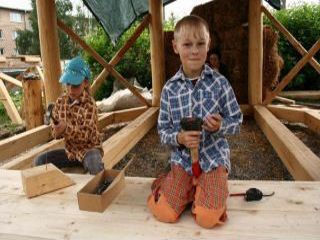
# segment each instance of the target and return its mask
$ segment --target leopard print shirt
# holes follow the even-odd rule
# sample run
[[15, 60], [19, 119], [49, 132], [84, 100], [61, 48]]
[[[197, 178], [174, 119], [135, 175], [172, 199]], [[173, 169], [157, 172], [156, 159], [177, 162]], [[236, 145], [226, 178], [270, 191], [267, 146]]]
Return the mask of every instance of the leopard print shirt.
[[82, 161], [85, 155], [90, 149], [95, 148], [99, 149], [103, 157], [102, 138], [98, 130], [98, 119], [96, 105], [94, 100], [87, 91], [83, 91], [81, 97], [77, 100], [72, 102], [68, 95], [64, 94], [57, 99], [55, 106], [53, 110], [53, 116], [57, 119], [64, 120], [66, 123], [66, 127], [65, 131], [61, 136], [57, 136], [53, 128], [52, 133], [54, 138], [60, 138], [64, 137], [65, 143], [65, 147], [67, 155], [69, 160], [77, 160]]

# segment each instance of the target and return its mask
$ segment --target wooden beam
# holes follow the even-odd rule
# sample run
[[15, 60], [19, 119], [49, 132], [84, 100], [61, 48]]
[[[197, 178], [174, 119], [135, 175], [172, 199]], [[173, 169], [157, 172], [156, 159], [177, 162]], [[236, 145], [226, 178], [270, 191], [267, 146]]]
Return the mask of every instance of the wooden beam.
[[277, 117], [277, 118], [286, 120], [290, 122], [295, 122], [304, 123], [305, 119], [305, 113], [304, 109], [299, 108], [295, 108], [282, 105], [267, 105], [268, 110]]
[[129, 124], [103, 143], [103, 148], [105, 153], [103, 159], [106, 169], [110, 169], [120, 161], [151, 128], [156, 124], [158, 113], [159, 108], [154, 107], [150, 108], [136, 119]]
[[116, 111], [113, 113], [114, 119], [114, 123], [120, 123], [127, 122], [131, 121], [135, 119], [142, 114], [148, 110], [148, 108], [146, 107], [139, 107], [135, 108], [123, 110], [120, 110]]
[[[300, 42], [295, 39], [292, 35], [267, 9], [263, 6], [261, 8], [262, 12], [266, 15], [273, 24], [287, 39], [292, 45], [302, 56], [308, 53], [306, 49], [302, 46]], [[309, 62], [320, 75], [320, 65], [316, 60], [316, 59], [312, 57], [309, 61]]]
[[[46, 142], [51, 139], [51, 130], [50, 126], [42, 126], [40, 127], [15, 136], [5, 140], [0, 141], [0, 161], [2, 161], [11, 158], [13, 159], [11, 161], [3, 165], [1, 168], [8, 169], [23, 169], [31, 167], [33, 159], [43, 152], [50, 150], [64, 147], [64, 143], [63, 139]], [[131, 121], [148, 109], [145, 107], [140, 107], [127, 110], [122, 110], [104, 114], [99, 117], [98, 127], [100, 132], [105, 126], [110, 124]], [[30, 150], [22, 155], [12, 158], [22, 152]], [[36, 148], [29, 150], [32, 147], [44, 143], [44, 144]]]
[[55, 0], [49, 0], [45, 1], [41, 0], [36, 0], [37, 14], [38, 18], [39, 34], [41, 54], [44, 71], [44, 79], [46, 102], [48, 104], [56, 101], [56, 99], [60, 96], [62, 92], [62, 88], [58, 81], [61, 75], [60, 56], [56, 18]]
[[[141, 34], [149, 23], [150, 21], [150, 14], [149, 14], [144, 17], [142, 21], [131, 36], [126, 42], [122, 48], [118, 50], [118, 51], [115, 55], [110, 61], [109, 63], [111, 66], [115, 66], [122, 58], [128, 50], [134, 44], [137, 39]], [[109, 74], [108, 70], [105, 67], [103, 70], [95, 80], [91, 86], [90, 90], [93, 95], [95, 94], [98, 89], [102, 84], [105, 80], [106, 78]]]
[[300, 140], [277, 119], [266, 107], [262, 106], [255, 106], [254, 108], [255, 114], [254, 112], [255, 119], [259, 126], [262, 130], [277, 153], [295, 180], [309, 180], [320, 181], [320, 159]]
[[107, 63], [105, 59], [98, 54], [95, 50], [88, 45], [71, 29], [58, 19], [57, 20], [58, 26], [72, 39], [77, 43], [97, 61], [105, 68], [109, 71], [108, 72], [118, 80], [134, 94], [143, 104], [147, 106], [151, 106], [145, 98], [137, 91], [135, 87], [130, 84], [123, 76], [114, 69], [114, 67]]
[[38, 127], [11, 137], [0, 141], [0, 162], [10, 158], [23, 152], [37, 145], [42, 144], [52, 139], [51, 134], [51, 130], [50, 126], [43, 125], [43, 126]]
[[244, 116], [253, 116], [253, 107], [251, 105], [247, 104], [241, 104], [240, 107], [241, 111]]
[[311, 130], [316, 133], [320, 135], [320, 115], [319, 111], [309, 111], [305, 112], [305, 118], [304, 122], [309, 128]]
[[2, 80], [0, 78], [0, 98], [6, 100], [1, 100], [6, 110], [9, 117], [13, 123], [18, 124], [22, 124], [22, 120], [17, 109], [12, 100]]
[[263, 104], [269, 104], [278, 93], [284, 89], [296, 75], [311, 58], [311, 57], [315, 55], [316, 53], [320, 48], [320, 38], [312, 47], [306, 55], [298, 61], [298, 62], [289, 72], [280, 82], [277, 86], [276, 89], [271, 92], [268, 93], [265, 100], [264, 99]]
[[290, 107], [281, 105], [268, 105], [267, 107], [277, 118], [284, 119], [290, 122], [297, 122], [305, 124], [309, 129], [317, 134], [320, 134], [320, 114], [318, 110], [310, 109], [305, 107], [301, 108]]
[[276, 100], [284, 104], [295, 104], [296, 103], [295, 100], [290, 99], [288, 98], [277, 96], [276, 95], [275, 100]]
[[1, 72], [0, 73], [0, 79], [4, 80], [10, 83], [14, 84], [14, 85], [19, 87], [22, 88], [22, 84], [21, 81], [18, 80], [8, 75]]
[[27, 152], [12, 159], [7, 163], [2, 165], [1, 168], [4, 169], [17, 170], [21, 170], [26, 169], [32, 167], [33, 160], [39, 155], [44, 152], [47, 151], [55, 149], [63, 148], [64, 146], [64, 142], [63, 138], [58, 140], [55, 139], [51, 141], [41, 145], [39, 147], [35, 148], [32, 149]]
[[153, 95], [152, 102], [152, 106], [156, 107], [160, 107], [160, 100], [162, 88], [164, 84], [165, 80], [165, 70], [164, 47], [164, 40], [163, 25], [162, 21], [163, 17], [163, 6], [161, 0], [149, 0], [149, 13], [151, 14], [150, 31], [151, 58], [152, 81]]
[[249, 0], [249, 15], [248, 19], [249, 23], [249, 44], [248, 48], [249, 52], [248, 61], [248, 96], [249, 104], [253, 105], [262, 103], [262, 79], [263, 57], [263, 33], [262, 29], [263, 29], [261, 9], [261, 4], [262, 6], [261, 0]]
[[23, 79], [22, 84], [23, 82], [23, 102], [25, 107], [24, 110], [24, 116], [26, 129], [29, 130], [36, 127], [40, 126], [44, 124], [44, 114], [42, 102], [41, 80], [38, 78], [34, 79]]
[[43, 99], [44, 103], [43, 101], [44, 106], [47, 106], [46, 101], [45, 87], [44, 84], [44, 76], [42, 70], [41, 71], [40, 66], [35, 66], [35, 68], [39, 75], [41, 82], [41, 88]]
[[297, 100], [300, 99], [307, 99], [320, 100], [320, 91], [318, 90], [315, 90], [311, 91], [283, 91], [279, 93], [280, 96], [285, 97], [289, 97]]

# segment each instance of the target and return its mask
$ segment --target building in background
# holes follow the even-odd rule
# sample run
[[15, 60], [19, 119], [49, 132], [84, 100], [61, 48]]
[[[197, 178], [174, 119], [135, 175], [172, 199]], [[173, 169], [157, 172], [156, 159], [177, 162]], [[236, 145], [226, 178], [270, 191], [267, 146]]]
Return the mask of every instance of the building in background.
[[18, 34], [17, 33], [18, 30], [22, 30], [31, 29], [29, 18], [31, 9], [24, 8], [17, 6], [10, 6], [10, 1], [7, 1], [8, 4], [0, 4], [0, 56], [6, 57], [10, 57], [15, 56], [19, 54], [16, 49], [16, 45], [15, 40]]

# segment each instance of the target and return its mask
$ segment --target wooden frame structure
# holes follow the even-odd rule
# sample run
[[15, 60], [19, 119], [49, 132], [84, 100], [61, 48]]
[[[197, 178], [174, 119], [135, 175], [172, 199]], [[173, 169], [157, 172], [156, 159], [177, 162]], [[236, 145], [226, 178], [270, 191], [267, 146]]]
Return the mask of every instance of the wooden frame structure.
[[[156, 123], [161, 91], [164, 81], [164, 51], [162, 24], [162, 13], [163, 9], [161, 0], [149, 0], [149, 14], [145, 16], [133, 35], [108, 63], [69, 28], [63, 23], [56, 19], [54, 0], [37, 0], [37, 8], [39, 19], [39, 31], [41, 42], [41, 48], [44, 64], [44, 80], [45, 89], [51, 89], [45, 93], [47, 104], [55, 99], [49, 92], [59, 93], [60, 87], [56, 85], [57, 79], [61, 71], [59, 61], [59, 56], [51, 54], [59, 52], [56, 35], [57, 27], [61, 29], [99, 62], [104, 68], [91, 87], [92, 92], [96, 91], [108, 74], [112, 75], [131, 91], [146, 106], [138, 109], [132, 109], [104, 114], [99, 121], [99, 129], [111, 123], [127, 121], [133, 121], [119, 132], [103, 143], [105, 154], [104, 161], [107, 168], [112, 168]], [[292, 175], [297, 180], [320, 180], [320, 159], [314, 154], [277, 119], [278, 118], [305, 123], [309, 128], [318, 133], [320, 128], [320, 116], [318, 112], [307, 109], [299, 109], [288, 107], [279, 107], [268, 105], [278, 94], [294, 77], [305, 64], [310, 63], [320, 74], [320, 65], [313, 57], [320, 48], [320, 38], [308, 52], [298, 42], [271, 14], [266, 8], [262, 6], [261, 0], [249, 0], [249, 50], [248, 95], [249, 105], [241, 106], [245, 113], [253, 115], [262, 130]], [[303, 57], [291, 71], [284, 78], [275, 90], [262, 99], [262, 63], [263, 59], [262, 14], [266, 15], [280, 32], [284, 34]], [[149, 25], [150, 30], [153, 96], [152, 103], [148, 102], [116, 71], [114, 67], [142, 32]], [[42, 126], [27, 132], [0, 142], [1, 160], [13, 159], [1, 168], [14, 169], [22, 169], [30, 166], [32, 159], [38, 154], [46, 150], [63, 146], [63, 140], [51, 140], [49, 127]], [[50, 29], [54, 37], [48, 36], [46, 29]]]

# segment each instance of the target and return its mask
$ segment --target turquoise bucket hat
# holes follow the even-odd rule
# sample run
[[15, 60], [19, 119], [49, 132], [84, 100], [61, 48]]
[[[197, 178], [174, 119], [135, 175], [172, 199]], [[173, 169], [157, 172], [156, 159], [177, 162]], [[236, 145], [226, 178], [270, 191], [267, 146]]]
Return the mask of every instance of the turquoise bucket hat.
[[84, 79], [90, 79], [90, 70], [88, 66], [84, 60], [80, 57], [79, 56], [70, 60], [65, 67], [64, 71], [59, 81], [60, 83], [74, 85], [79, 85], [82, 83]]

